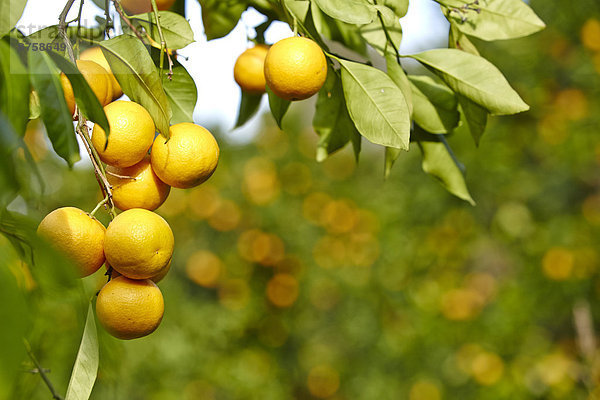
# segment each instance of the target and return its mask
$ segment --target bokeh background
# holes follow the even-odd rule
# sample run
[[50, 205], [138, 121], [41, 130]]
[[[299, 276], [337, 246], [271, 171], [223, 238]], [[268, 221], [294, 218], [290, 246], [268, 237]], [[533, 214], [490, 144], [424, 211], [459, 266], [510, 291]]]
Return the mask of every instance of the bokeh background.
[[[467, 182], [477, 205], [473, 207], [450, 195], [420, 168], [420, 153], [414, 149], [399, 158], [388, 180], [383, 180], [383, 153], [366, 142], [358, 165], [348, 147], [322, 163], [315, 162], [317, 137], [311, 127], [313, 100], [292, 105], [281, 132], [267, 112], [256, 117], [250, 139], [240, 141], [220, 123], [207, 123], [219, 140], [222, 154], [217, 172], [207, 183], [193, 190], [174, 190], [158, 212], [168, 220], [175, 234], [176, 246], [171, 272], [160, 284], [167, 306], [162, 324], [153, 335], [132, 341], [118, 341], [100, 329], [100, 368], [92, 399], [332, 399], [398, 399], [421, 400], [456, 399], [598, 399], [600, 370], [596, 339], [600, 318], [600, 113], [600, 4], [596, 1], [535, 0], [530, 3], [549, 28], [531, 37], [492, 44], [476, 42], [484, 55], [497, 65], [532, 108], [527, 114], [492, 119], [478, 149], [467, 132], [459, 128], [448, 140], [467, 169]], [[79, 283], [69, 278], [59, 258], [48, 264], [57, 269], [30, 268], [20, 262], [9, 242], [0, 236], [0, 261], [10, 266], [21, 288], [30, 293], [23, 306], [24, 326], [34, 351], [60, 393], [65, 391], [77, 351], [89, 300], [106, 280], [101, 271]], [[38, 219], [55, 208], [70, 205], [90, 211], [101, 197], [91, 170], [84, 166], [70, 170], [49, 151], [42, 128], [32, 123], [26, 138], [46, 181], [45, 196], [29, 214]], [[33, 367], [25, 360], [10, 399], [48, 399], [50, 395], [39, 376], [26, 372]], [[18, 200], [10, 206], [17, 212], [25, 207]]]

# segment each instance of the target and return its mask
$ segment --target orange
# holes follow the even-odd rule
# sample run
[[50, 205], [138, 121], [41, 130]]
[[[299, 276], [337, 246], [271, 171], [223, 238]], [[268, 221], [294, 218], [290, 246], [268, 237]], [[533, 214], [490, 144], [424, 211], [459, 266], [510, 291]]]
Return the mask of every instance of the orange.
[[325, 82], [327, 74], [327, 63], [323, 51], [314, 41], [303, 37], [291, 37], [279, 41], [270, 48], [265, 59], [264, 70], [267, 85], [280, 98], [291, 101], [302, 100], [310, 97], [319, 91]]
[[112, 92], [112, 100], [119, 98], [123, 93], [121, 88], [112, 71], [108, 62], [99, 46], [95, 46], [85, 50], [81, 53], [79, 58], [82, 60], [87, 60], [95, 62], [104, 68], [108, 73], [109, 78], [111, 82]]
[[[170, 270], [171, 266], [171, 261], [169, 261], [168, 265], [164, 268], [157, 274], [149, 278], [152, 281], [157, 284], [167, 275]], [[123, 276], [120, 273], [113, 268], [110, 275], [112, 280], [119, 276]], [[106, 263], [106, 267], [107, 271], [111, 268], [109, 263]]]
[[170, 187], [159, 179], [152, 169], [150, 162], [150, 157], [146, 156], [142, 161], [130, 167], [120, 168], [109, 166], [106, 169], [108, 181], [111, 185], [114, 204], [121, 210], [127, 210], [133, 208], [143, 208], [151, 211], [154, 210], [164, 203], [170, 192]]
[[162, 319], [164, 311], [164, 300], [161, 292], [154, 282], [148, 279], [142, 280], [132, 280], [120, 275], [106, 284], [99, 292], [96, 303], [96, 312], [98, 319], [104, 328], [112, 335], [120, 339], [133, 339], [145, 336], [156, 330]]
[[190, 188], [201, 184], [211, 176], [217, 167], [219, 155], [219, 147], [214, 137], [207, 129], [192, 123], [180, 123], [170, 127], [170, 138], [168, 142], [163, 136], [157, 136], [151, 149], [151, 162], [153, 170], [161, 180], [171, 186], [178, 188]]
[[265, 87], [266, 83], [264, 73], [264, 63], [269, 47], [265, 45], [258, 45], [244, 51], [237, 59], [234, 66], [234, 78], [243, 91], [255, 94], [260, 94], [265, 92]]
[[[79, 71], [83, 76], [103, 107], [112, 101], [112, 95], [113, 91], [109, 73], [100, 65], [94, 61], [84, 60], [77, 60], [76, 64]], [[74, 114], [75, 110], [75, 99], [73, 89], [71, 83], [64, 73], [61, 73], [60, 80], [68, 107], [71, 113]]]
[[52, 246], [62, 253], [69, 259], [73, 261], [82, 277], [90, 275], [98, 270], [105, 261], [104, 248], [105, 228], [100, 222], [80, 209], [72, 207], [64, 207], [55, 210], [45, 216], [37, 228], [37, 234], [49, 241]]
[[133, 279], [148, 279], [160, 273], [166, 268], [172, 257], [174, 246], [174, 238], [171, 228], [163, 218], [152, 212], [144, 209], [134, 208], [119, 214], [109, 225], [106, 231], [104, 246], [105, 258], [113, 268], [124, 276]]
[[[121, 0], [121, 4], [127, 13], [132, 14], [138, 14], [150, 12], [152, 11], [151, 0]], [[158, 10], [169, 10], [175, 2], [175, 0], [156, 0]]]
[[129, 167], [142, 161], [151, 146], [154, 139], [155, 131], [154, 123], [150, 115], [143, 106], [131, 101], [118, 100], [104, 107], [110, 128], [110, 135], [108, 139], [108, 145], [105, 149], [107, 139], [104, 131], [98, 124], [94, 125], [92, 133], [92, 143], [102, 161], [112, 166], [124, 168]]

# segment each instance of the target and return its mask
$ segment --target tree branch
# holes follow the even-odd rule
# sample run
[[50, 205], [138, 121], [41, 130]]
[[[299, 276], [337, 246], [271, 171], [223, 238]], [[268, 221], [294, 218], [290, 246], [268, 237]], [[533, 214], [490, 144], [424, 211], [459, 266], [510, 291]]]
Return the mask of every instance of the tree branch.
[[54, 400], [64, 400], [56, 391], [52, 383], [46, 373], [47, 370], [42, 367], [32, 352], [31, 347], [28, 341], [24, 339], [24, 343], [28, 354], [30, 358], [35, 366], [36, 370], [35, 370], [42, 378], [51, 393]]

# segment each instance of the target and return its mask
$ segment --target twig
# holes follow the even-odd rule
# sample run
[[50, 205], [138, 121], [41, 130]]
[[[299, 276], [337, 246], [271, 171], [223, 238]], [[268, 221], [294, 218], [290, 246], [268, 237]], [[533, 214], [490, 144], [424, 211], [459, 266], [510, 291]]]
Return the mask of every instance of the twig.
[[168, 62], [169, 70], [167, 75], [169, 80], [172, 80], [173, 72], [173, 62], [169, 53], [166, 41], [163, 34], [162, 29], [160, 22], [160, 18], [157, 7], [156, 0], [151, 0], [153, 11], [154, 16], [158, 31], [161, 42], [161, 50], [160, 63], [159, 61], [160, 67], [160, 73], [162, 77], [163, 65], [163, 52], [166, 52]]
[[[78, 107], [76, 109], [78, 121], [77, 126], [75, 130], [82, 140], [87, 151], [93, 166], [95, 175], [104, 196], [108, 197], [107, 203], [109, 213], [113, 219], [116, 215], [112, 198], [111, 187], [107, 180], [104, 168], [97, 152], [91, 143], [87, 125], [87, 121]], [[65, 21], [67, 15], [75, 0], [68, 0], [68, 1], [59, 17], [59, 21], [58, 30], [65, 43], [70, 60], [75, 64], [76, 62], [71, 42], [66, 31], [67, 25]]]
[[122, 179], [138, 180], [137, 179], [136, 177], [128, 176], [117, 174], [107, 170], [106, 172], [108, 176], [109, 175]]
[[145, 44], [143, 37], [136, 27], [132, 24], [130, 20], [123, 10], [119, 0], [113, 0], [114, 5], [117, 12], [119, 14], [121, 18], [135, 34], [141, 42]]
[[46, 374], [47, 370], [42, 367], [32, 352], [31, 347], [28, 341], [24, 339], [24, 343], [28, 354], [35, 366], [37, 371], [40, 375], [51, 393], [54, 400], [64, 400], [56, 391], [52, 383]]
[[105, 0], [105, 15], [106, 19], [105, 28], [105, 34], [108, 39], [110, 39], [109, 29], [113, 27], [113, 25], [112, 20], [110, 16], [110, 0]]

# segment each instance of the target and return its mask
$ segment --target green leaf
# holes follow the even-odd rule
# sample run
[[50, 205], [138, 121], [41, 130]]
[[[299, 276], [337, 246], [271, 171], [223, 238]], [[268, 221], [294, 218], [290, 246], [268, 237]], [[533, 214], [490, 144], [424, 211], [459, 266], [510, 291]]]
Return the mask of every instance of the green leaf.
[[413, 105], [411, 84], [404, 70], [398, 61], [395, 54], [388, 52], [385, 57], [386, 57], [387, 74], [401, 90], [404, 96], [409, 112], [409, 114], [412, 118], [413, 110]]
[[100, 125], [109, 136], [110, 133], [109, 124], [103, 108], [82, 74], [79, 71], [76, 66], [61, 55], [51, 51], [47, 53], [68, 78], [73, 88], [75, 98], [77, 105], [85, 116], [92, 121]]
[[423, 155], [422, 166], [423, 170], [434, 177], [452, 194], [463, 200], [475, 205], [466, 185], [462, 169], [464, 168], [456, 159], [451, 149], [446, 140], [444, 135], [437, 135], [431, 134], [421, 131], [417, 128], [415, 131], [415, 139], [418, 143]]
[[488, 114], [487, 110], [481, 107], [467, 98], [461, 95], [458, 95], [458, 99], [463, 116], [467, 123], [470, 132], [476, 144], [479, 145], [480, 140], [485, 130], [487, 123]]
[[460, 117], [457, 107], [458, 105], [456, 97], [452, 91], [445, 85], [438, 83], [428, 76], [417, 76], [411, 75], [409, 78], [413, 95], [414, 112], [413, 117], [416, 123], [425, 130], [431, 133], [442, 134], [451, 132], [459, 123]]
[[241, 90], [241, 99], [238, 114], [237, 120], [235, 126], [237, 128], [243, 125], [253, 116], [254, 116], [259, 109], [261, 102], [262, 98], [262, 94], [251, 94]]
[[54, 149], [58, 155], [64, 159], [71, 166], [80, 159], [79, 149], [74, 130], [72, 116], [65, 101], [58, 71], [47, 53], [38, 51], [28, 51], [28, 58], [31, 83], [39, 95], [41, 116]]
[[401, 18], [407, 14], [409, 4], [409, 0], [383, 0], [383, 4], [388, 7], [400, 18]]
[[[393, 47], [390, 45], [381, 21], [377, 16], [372, 23], [361, 26], [359, 29], [360, 34], [369, 45], [370, 45], [382, 55], [384, 55], [388, 52], [394, 52]], [[402, 38], [402, 28], [400, 24], [398, 16], [389, 8], [382, 6], [377, 6], [377, 8], [381, 14], [384, 26], [397, 50], [399, 49]]]
[[325, 13], [335, 19], [351, 24], [367, 24], [373, 21], [376, 17], [376, 8], [366, 0], [314, 0], [314, 3]]
[[235, 0], [199, 0], [201, 5], [204, 30], [208, 40], [219, 38], [225, 36], [237, 25], [242, 13], [247, 7], [246, 3]]
[[16, 24], [20, 19], [26, 5], [26, 1], [22, 0], [0, 0], [0, 10], [3, 10], [0, 14], [0, 37], [6, 35], [10, 30], [14, 28]]
[[136, 38], [125, 35], [121, 35], [100, 43], [104, 54], [111, 67], [113, 73], [125, 94], [132, 100], [143, 106], [152, 117], [157, 129], [165, 138], [169, 138], [169, 128], [172, 112], [167, 96], [163, 87], [162, 80], [145, 46]]
[[272, 92], [270, 88], [267, 85], [266, 89], [268, 96], [269, 104], [271, 112], [276, 121], [279, 128], [282, 129], [282, 120], [289, 107], [291, 103], [290, 101], [286, 100], [280, 98]]
[[16, 134], [23, 137], [29, 117], [29, 107], [30, 85], [28, 72], [15, 50], [5, 40], [0, 40], [0, 110], [8, 118]]
[[33, 90], [30, 91], [29, 102], [29, 111], [30, 109], [29, 118], [30, 120], [39, 118], [41, 115], [41, 110], [39, 96], [37, 92]]
[[173, 60], [174, 63], [172, 80], [169, 80], [166, 74], [162, 76], [164, 90], [167, 96], [172, 112], [171, 124], [175, 124], [183, 122], [193, 122], [193, 112], [197, 102], [198, 94], [196, 84], [185, 68], [175, 60]]
[[449, 47], [461, 50], [466, 52], [472, 54], [479, 56], [479, 52], [475, 46], [471, 41], [466, 35], [456, 28], [456, 24], [452, 21], [450, 26], [449, 43]]
[[[193, 32], [187, 20], [180, 15], [169, 11], [159, 11], [159, 17], [164, 38], [169, 49], [180, 49], [194, 42]], [[136, 22], [144, 28], [156, 42], [160, 44], [160, 37], [153, 13], [145, 13], [132, 16], [131, 20]]]
[[301, 23], [305, 23], [307, 17], [310, 4], [310, 1], [294, 0], [283, 0], [284, 5], [287, 10], [291, 15], [294, 18]]
[[448, 20], [456, 25], [456, 27], [464, 33], [488, 41], [509, 39], [527, 36], [543, 29], [546, 25], [523, 0], [481, 0], [476, 4], [469, 0], [439, 0], [446, 6], [442, 8]]
[[385, 147], [385, 154], [384, 173], [384, 177], [386, 180], [389, 176], [391, 172], [391, 168], [392, 168], [395, 162], [400, 155], [401, 154], [401, 150], [396, 148], [389, 147]]
[[440, 77], [452, 90], [470, 99], [495, 115], [513, 114], [525, 111], [530, 108], [512, 88], [502, 74], [495, 66], [485, 59], [456, 49], [434, 49], [410, 56], [423, 64]]
[[[347, 109], [343, 94], [341, 81], [335, 71], [329, 69], [326, 82], [318, 95], [315, 114], [313, 120], [313, 126], [316, 132], [320, 137], [317, 147], [317, 161], [321, 162], [334, 152], [342, 148], [351, 140], [355, 143], [356, 140], [360, 141], [360, 136], [349, 115]], [[361, 149], [355, 147], [356, 156]]]
[[90, 301], [83, 335], [75, 363], [68, 386], [65, 400], [88, 400], [91, 394], [97, 375], [99, 359], [97, 332], [92, 304]]
[[396, 148], [408, 150], [410, 131], [410, 115], [409, 110], [401, 90], [387, 74], [375, 68], [358, 63], [340, 59], [339, 61], [342, 66], [342, 82], [344, 94], [349, 114], [360, 134], [373, 143]]

